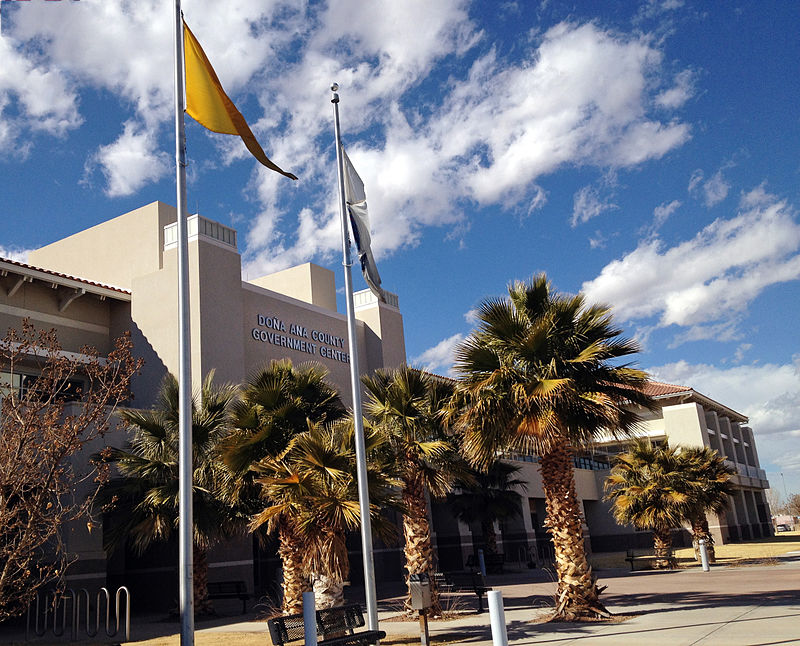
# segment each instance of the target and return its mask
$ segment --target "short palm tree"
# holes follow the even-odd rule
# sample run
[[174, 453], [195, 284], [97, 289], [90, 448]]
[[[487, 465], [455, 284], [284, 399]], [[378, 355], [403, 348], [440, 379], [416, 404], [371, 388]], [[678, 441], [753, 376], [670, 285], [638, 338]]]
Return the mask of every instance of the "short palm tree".
[[620, 523], [631, 524], [639, 530], [653, 530], [655, 562], [656, 568], [667, 568], [675, 565], [671, 553], [671, 530], [680, 526], [688, 510], [689, 495], [686, 491], [692, 486], [687, 481], [687, 461], [682, 459], [677, 449], [662, 445], [653, 445], [645, 440], [638, 440], [629, 447], [628, 451], [617, 456], [614, 460], [611, 472], [605, 483], [606, 499], [612, 501], [614, 518]]
[[706, 541], [709, 562], [715, 562], [714, 540], [709, 530], [707, 518], [708, 513], [720, 514], [727, 509], [730, 503], [730, 498], [736, 490], [730, 480], [735, 471], [726, 465], [723, 458], [713, 449], [705, 447], [703, 448], [683, 448], [680, 453], [680, 458], [687, 463], [687, 482], [692, 486], [685, 519], [691, 524], [696, 559], [699, 560], [699, 543], [701, 539]]
[[[249, 377], [241, 387], [239, 401], [234, 405], [232, 422], [233, 431], [226, 441], [223, 449], [225, 464], [243, 480], [251, 482], [255, 474], [253, 466], [262, 461], [276, 460], [279, 464], [293, 438], [307, 431], [309, 423], [322, 424], [341, 419], [347, 414], [335, 388], [327, 382], [328, 371], [320, 365], [311, 363], [294, 366], [290, 360], [273, 361]], [[278, 552], [283, 568], [283, 612], [293, 614], [302, 611], [302, 593], [309, 587], [303, 572], [303, 550], [296, 535], [296, 530], [286, 516], [280, 516], [275, 528], [278, 538]]]
[[[386, 461], [394, 465], [394, 475], [400, 482], [402, 501], [405, 510], [403, 518], [404, 550], [408, 575], [427, 573], [431, 580], [432, 612], [434, 616], [441, 613], [438, 593], [434, 579], [434, 557], [428, 511], [427, 491], [434, 497], [442, 497], [452, 490], [460, 463], [457, 450], [449, 439], [443, 419], [452, 391], [452, 384], [407, 366], [402, 366], [394, 370], [377, 371], [371, 376], [361, 378], [368, 392], [367, 411], [375, 426], [385, 438]], [[405, 605], [410, 609], [410, 591]]]
[[[114, 549], [127, 542], [141, 554], [155, 541], [167, 541], [179, 523], [178, 460], [178, 412], [179, 388], [176, 378], [169, 373], [164, 380], [153, 408], [149, 410], [122, 410], [119, 417], [134, 435], [125, 449], [111, 448], [97, 457], [116, 466], [120, 476], [111, 479], [102, 489], [98, 504], [104, 508], [116, 511], [117, 524], [103, 536], [107, 549]], [[229, 432], [229, 416], [236, 392], [232, 386], [214, 387], [212, 373], [206, 377], [199, 394], [192, 399], [192, 441], [194, 596], [197, 612], [203, 614], [213, 612], [207, 589], [208, 570], [207, 551], [215, 543], [246, 531], [250, 511], [245, 500], [236, 500], [233, 474], [225, 467], [217, 451]]]
[[478, 309], [478, 326], [457, 349], [455, 370], [459, 377], [457, 399], [458, 424], [464, 433], [464, 455], [484, 469], [506, 450], [538, 454], [547, 508], [546, 524], [553, 540], [558, 587], [554, 619], [573, 620], [588, 616], [609, 616], [599, 599], [600, 590], [585, 555], [582, 531], [582, 511], [575, 491], [573, 457], [575, 450], [586, 446], [601, 432], [626, 437], [639, 421], [630, 403], [652, 408], [653, 404], [642, 390], [647, 375], [618, 360], [639, 350], [635, 343], [620, 337], [621, 331], [612, 325], [610, 309], [600, 305], [587, 305], [583, 297], [557, 294], [542, 273], [528, 282], [516, 282], [509, 286], [508, 297], [485, 300]]
[[480, 524], [486, 554], [494, 554], [498, 553], [495, 529], [495, 522], [521, 516], [521, 496], [518, 490], [526, 490], [528, 484], [525, 480], [515, 477], [520, 471], [520, 467], [498, 460], [491, 465], [486, 472], [475, 470], [469, 482], [457, 482], [458, 491], [449, 493], [447, 497], [449, 507], [457, 518], [469, 525], [476, 523]]
[[267, 365], [253, 373], [241, 386], [240, 399], [234, 406], [233, 413], [234, 432], [228, 442], [225, 458], [226, 464], [238, 473], [246, 472], [252, 464], [266, 457], [275, 457], [283, 451], [293, 437], [308, 430], [308, 419], [315, 423], [333, 422], [346, 416], [347, 412], [335, 388], [327, 382], [328, 370], [319, 364], [308, 363], [295, 366], [289, 359], [272, 361]]
[[[250, 527], [254, 529], [265, 526], [268, 531], [292, 530], [294, 540], [301, 546], [302, 571], [312, 580], [318, 609], [344, 605], [343, 589], [350, 567], [346, 542], [347, 533], [360, 528], [360, 516], [354, 447], [353, 424], [346, 421], [327, 425], [309, 423], [308, 431], [295, 437], [281, 459], [266, 458], [253, 466], [260, 476], [256, 481], [263, 486], [262, 493], [269, 505], [254, 517]], [[394, 537], [395, 527], [380, 514], [381, 509], [399, 506], [393, 480], [386, 477], [387, 468], [373, 459], [381, 454], [375, 450], [382, 438], [374, 432], [366, 435], [366, 449], [369, 457], [368, 474], [371, 505], [371, 521], [374, 531], [386, 541]], [[302, 598], [289, 602], [302, 604]]]

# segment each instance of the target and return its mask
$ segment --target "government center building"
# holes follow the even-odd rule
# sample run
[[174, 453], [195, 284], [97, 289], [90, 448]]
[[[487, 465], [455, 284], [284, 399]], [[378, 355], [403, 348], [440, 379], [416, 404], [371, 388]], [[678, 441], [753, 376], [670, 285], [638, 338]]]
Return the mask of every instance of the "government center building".
[[[144, 359], [144, 367], [132, 384], [135, 408], [150, 408], [166, 372], [178, 374], [177, 210], [158, 201], [31, 252], [26, 264], [0, 258], [0, 327], [19, 329], [25, 317], [38, 328], [55, 328], [64, 351], [77, 353], [87, 344], [106, 354], [117, 337], [130, 330], [135, 355]], [[287, 358], [296, 364], [312, 361], [324, 366], [346, 405], [350, 404], [350, 357], [346, 316], [337, 311], [334, 273], [310, 263], [265, 276], [243, 280], [235, 230], [197, 214], [188, 220], [192, 382], [197, 386], [212, 369], [216, 383], [239, 383], [273, 359]], [[710, 523], [720, 542], [770, 534], [764, 491], [768, 484], [759, 465], [752, 431], [746, 426], [747, 418], [689, 389], [675, 386], [658, 391], [664, 408], [646, 421], [646, 434], [662, 441], [674, 434], [680, 443], [717, 448], [736, 469], [737, 494], [728, 513]], [[170, 602], [177, 594], [177, 542], [151, 548], [141, 558], [123, 548], [108, 557], [102, 549], [102, 532], [76, 525], [65, 530], [67, 547], [78, 559], [69, 569], [67, 586], [75, 589], [127, 585], [136, 598]], [[388, 292], [384, 303], [367, 290], [355, 293], [355, 313], [361, 374], [398, 366], [406, 361], [403, 321], [397, 296]], [[543, 493], [535, 458], [521, 456], [528, 489], [522, 493], [522, 516], [499, 527], [506, 562], [537, 561], [546, 556]], [[602, 484], [614, 446], [576, 460], [576, 482], [587, 522], [587, 545], [598, 550], [620, 545], [620, 537], [636, 537], [632, 529], [616, 526], [602, 498]], [[211, 550], [209, 580], [241, 580], [257, 594], [276, 590], [277, 558], [248, 535]], [[442, 570], [460, 569], [474, 550], [481, 532], [455, 519], [443, 503], [433, 504], [433, 537]], [[399, 580], [402, 575], [402, 548], [377, 546], [375, 560], [377, 579]], [[129, 436], [119, 428], [106, 436], [105, 444], [122, 447]], [[351, 554], [352, 580], [359, 584], [361, 559]]]

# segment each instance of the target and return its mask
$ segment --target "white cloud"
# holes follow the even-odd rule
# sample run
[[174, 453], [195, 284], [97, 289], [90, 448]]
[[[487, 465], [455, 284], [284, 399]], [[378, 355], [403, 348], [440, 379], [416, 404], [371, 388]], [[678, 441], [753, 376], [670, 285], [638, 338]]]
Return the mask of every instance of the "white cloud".
[[741, 343], [737, 348], [734, 356], [734, 360], [739, 363], [743, 361], [745, 355], [752, 347], [752, 343]]
[[17, 247], [7, 247], [0, 244], [0, 257], [18, 262], [27, 263], [28, 254], [34, 249], [25, 249]]
[[608, 199], [601, 198], [598, 190], [591, 186], [585, 186], [575, 193], [573, 200], [573, 212], [570, 224], [574, 227], [609, 210], [616, 209], [617, 205], [612, 202]]
[[134, 122], [126, 122], [122, 133], [114, 143], [101, 147], [87, 165], [87, 173], [98, 165], [106, 180], [105, 194], [111, 197], [120, 197], [132, 194], [148, 183], [159, 179], [171, 170], [170, 158], [165, 152], [159, 152], [153, 133], [139, 130]]
[[[242, 236], [251, 274], [334, 253], [339, 246], [336, 203], [329, 188], [335, 183], [327, 86], [335, 79], [341, 85], [343, 133], [352, 158], [365, 181], [375, 233], [374, 246], [377, 256], [417, 243], [426, 227], [463, 228], [475, 203], [531, 212], [547, 201], [539, 179], [567, 165], [593, 166], [606, 172], [656, 159], [688, 140], [690, 127], [667, 112], [681, 102], [665, 99], [661, 50], [648, 34], [620, 34], [589, 23], [562, 22], [526, 44], [519, 61], [501, 60], [469, 17], [467, 0], [412, 0], [407, 2], [344, 0], [302, 5], [286, 0], [243, 0], [234, 4], [184, 0], [185, 14], [229, 93], [247, 117], [272, 160], [302, 177], [297, 185], [263, 169], [254, 169], [251, 190], [260, 211]], [[88, 165], [103, 170], [108, 195], [126, 195], [161, 177], [163, 153], [172, 149], [158, 134], [170, 121], [172, 101], [172, 14], [168, 3], [157, 1], [83, 0], [79, 3], [15, 3], [12, 24], [14, 43], [36, 43], [36, 57], [15, 44], [11, 49], [30, 69], [54, 72], [48, 90], [62, 99], [48, 126], [75, 127], [80, 122], [75, 91], [90, 88], [107, 93], [121, 103], [128, 121], [121, 137], [98, 147]], [[26, 90], [23, 75], [18, 73], [0, 92], [0, 138], [12, 131], [2, 117], [3, 101]], [[215, 136], [224, 164], [243, 159], [257, 168], [238, 144]], [[436, 64], [448, 56], [470, 65], [467, 75], [443, 78]], [[423, 81], [437, 86], [430, 104], [415, 103], [414, 91]], [[38, 90], [22, 111], [43, 110], [33, 99], [44, 95]], [[671, 89], [688, 86], [680, 73], [668, 82]], [[122, 159], [133, 165], [128, 178], [120, 176]]]
[[689, 386], [720, 403], [749, 417], [751, 426], [756, 436], [757, 447], [761, 464], [769, 470], [768, 463], [775, 465], [781, 470], [794, 473], [796, 478], [800, 478], [800, 371], [797, 359], [793, 363], [781, 364], [747, 365], [725, 368], [704, 364], [692, 364], [685, 361], [649, 368], [648, 372], [657, 380]]
[[707, 325], [729, 326], [763, 290], [774, 284], [798, 279], [800, 275], [800, 225], [796, 220], [794, 211], [785, 201], [765, 192], [764, 187], [759, 187], [742, 197], [739, 213], [729, 219], [717, 219], [691, 239], [667, 249], [659, 238], [644, 240], [631, 252], [605, 266], [598, 277], [583, 284], [582, 290], [590, 301], [610, 303], [623, 320], [657, 319], [657, 326], [678, 325], [688, 327], [694, 338], [709, 338]]
[[28, 151], [27, 132], [44, 132], [57, 136], [61, 136], [80, 125], [82, 120], [78, 112], [77, 96], [62, 71], [54, 65], [20, 53], [17, 40], [5, 35], [0, 37], [0, 125], [0, 150], [25, 155]]
[[655, 234], [675, 211], [683, 205], [679, 200], [673, 200], [668, 203], [663, 203], [655, 208], [653, 212], [653, 221], [649, 228], [646, 230], [649, 235]]
[[688, 190], [693, 197], [702, 201], [706, 207], [710, 208], [722, 202], [728, 195], [730, 188], [730, 184], [724, 177], [721, 169], [716, 172], [712, 177], [704, 181], [704, 172], [699, 169], [694, 171], [690, 179]]
[[411, 360], [412, 365], [419, 366], [423, 369], [430, 372], [452, 376], [452, 370], [455, 359], [454, 354], [455, 349], [465, 338], [463, 334], [457, 333], [443, 340], [436, 345], [426, 350]]
[[[119, 0], [83, 0], [79, 2], [14, 3], [10, 30], [14, 39], [0, 39], [0, 49], [13, 43], [37, 43], [36, 47], [23, 50], [21, 45], [11, 52], [16, 58], [0, 51], [0, 139], [5, 131], [2, 112], [5, 77], [6, 92], [20, 96], [21, 110], [36, 123], [53, 130], [78, 127], [82, 119], [77, 110], [76, 89], [91, 88], [107, 91], [122, 102], [120, 112], [128, 116], [133, 108], [136, 137], [128, 130], [114, 142], [101, 146], [87, 163], [100, 163], [107, 178], [106, 192], [109, 196], [129, 194], [161, 176], [165, 140], [154, 135], [160, 126], [170, 123], [173, 112], [173, 13], [170, 4], [155, 0], [138, 0], [135, 5]], [[245, 0], [231, 4], [186, 0], [182, 5], [189, 24], [200, 39], [228, 93], [238, 101], [237, 92], [246, 86], [250, 90], [256, 74], [264, 74], [277, 64], [275, 50], [291, 38], [301, 17], [289, 1]], [[133, 178], [125, 179], [117, 173], [116, 161], [127, 157], [136, 165]], [[218, 137], [221, 149], [238, 151], [227, 160], [245, 153]], [[281, 29], [270, 28], [272, 15], [281, 8]], [[144, 160], [156, 161], [156, 167], [149, 172], [143, 168]]]
[[607, 237], [600, 231], [595, 231], [595, 235], [589, 238], [589, 244], [591, 249], [601, 249], [606, 247], [607, 241]]
[[675, 109], [682, 106], [693, 96], [694, 90], [694, 85], [693, 74], [691, 70], [683, 70], [675, 76], [673, 87], [663, 91], [655, 97], [656, 104], [662, 107], [670, 109]]
[[[285, 135], [271, 140], [274, 160], [292, 160], [290, 167], [303, 176], [335, 185], [332, 158], [312, 154], [317, 136], [329, 137], [329, 115], [319, 110], [317, 97], [333, 78], [340, 82], [344, 136], [378, 126], [384, 134], [377, 141], [349, 146], [349, 153], [365, 182], [378, 258], [403, 246], [416, 244], [424, 228], [436, 226], [463, 227], [469, 202], [535, 210], [547, 199], [537, 180], [567, 164], [594, 165], [604, 170], [632, 166], [661, 156], [688, 139], [689, 126], [674, 120], [662, 123], [647, 117], [653, 79], [660, 71], [661, 53], [643, 36], [631, 37], [604, 31], [592, 24], [562, 23], [542, 35], [538, 44], [517, 65], [499, 60], [493, 50], [477, 55], [465, 79], [450, 78], [441, 88], [442, 104], [423, 112], [403, 107], [406, 91], [429, 74], [437, 57], [470, 53], [480, 38], [459, 2], [442, 2], [403, 12], [400, 20], [393, 9], [369, 10], [370, 24], [357, 19], [347, 27], [352, 36], [346, 49], [328, 40], [340, 18], [326, 12], [299, 64], [281, 78], [282, 95], [273, 103], [296, 106]], [[311, 253], [328, 254], [338, 247], [335, 200], [327, 199], [314, 207], [312, 238], [285, 232], [282, 196], [290, 187], [270, 173], [258, 173], [257, 185], [263, 208], [247, 238], [246, 260], [266, 269], [264, 257], [276, 258], [269, 269]], [[430, 19], [432, 24], [418, 35], [416, 13]], [[416, 43], [414, 55], [407, 53], [409, 39]], [[385, 40], [372, 37], [372, 29], [385, 34]]]

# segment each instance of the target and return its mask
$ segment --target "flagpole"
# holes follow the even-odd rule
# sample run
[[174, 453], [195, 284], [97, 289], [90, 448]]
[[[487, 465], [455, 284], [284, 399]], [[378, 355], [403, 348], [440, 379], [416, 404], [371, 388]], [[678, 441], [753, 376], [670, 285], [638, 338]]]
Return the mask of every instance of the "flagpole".
[[192, 464], [191, 371], [188, 262], [188, 243], [186, 197], [186, 158], [184, 112], [183, 24], [180, 0], [175, 0], [175, 41], [174, 45], [175, 73], [174, 77], [177, 205], [178, 257], [179, 395], [179, 608], [181, 616], [180, 646], [194, 646], [193, 554]]
[[369, 629], [378, 630], [377, 604], [373, 557], [373, 551], [367, 474], [366, 453], [362, 412], [361, 389], [358, 355], [358, 342], [356, 331], [351, 269], [352, 265], [348, 230], [341, 140], [340, 136], [338, 83], [331, 86], [334, 114], [335, 137], [338, 179], [340, 197], [339, 204], [343, 251], [343, 261], [347, 310], [348, 337], [350, 353], [351, 388], [352, 388], [358, 487], [365, 590]]

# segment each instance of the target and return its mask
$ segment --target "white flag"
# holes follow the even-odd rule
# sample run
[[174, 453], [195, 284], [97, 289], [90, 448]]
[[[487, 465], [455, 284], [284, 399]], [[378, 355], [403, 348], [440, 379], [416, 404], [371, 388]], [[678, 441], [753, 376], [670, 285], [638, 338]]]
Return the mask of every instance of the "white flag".
[[386, 302], [385, 296], [381, 286], [381, 280], [371, 250], [371, 243], [369, 219], [364, 185], [342, 146], [342, 153], [344, 164], [344, 176], [345, 198], [363, 275], [370, 289], [381, 301]]

